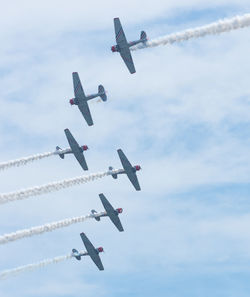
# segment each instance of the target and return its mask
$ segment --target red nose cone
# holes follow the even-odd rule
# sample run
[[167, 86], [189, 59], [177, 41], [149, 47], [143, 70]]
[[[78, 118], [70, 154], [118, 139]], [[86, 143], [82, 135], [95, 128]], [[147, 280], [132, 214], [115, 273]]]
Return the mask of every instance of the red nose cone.
[[116, 50], [115, 46], [112, 46], [111, 49], [112, 52], [115, 52]]
[[84, 151], [88, 150], [88, 146], [87, 145], [83, 145], [82, 147], [83, 151]]
[[118, 208], [117, 211], [118, 213], [122, 213], [123, 211], [123, 209], [122, 208]]
[[70, 99], [69, 102], [71, 105], [74, 105], [74, 99]]
[[142, 170], [141, 169], [140, 165], [136, 165], [135, 167], [136, 171]]
[[103, 250], [104, 252], [103, 247], [99, 247], [98, 250], [99, 252], [103, 252]]

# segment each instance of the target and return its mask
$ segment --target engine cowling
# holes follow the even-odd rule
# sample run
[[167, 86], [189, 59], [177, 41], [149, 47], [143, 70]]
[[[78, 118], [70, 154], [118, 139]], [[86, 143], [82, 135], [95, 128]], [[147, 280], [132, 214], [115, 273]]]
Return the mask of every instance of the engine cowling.
[[103, 247], [98, 247], [97, 249], [98, 253], [104, 252], [104, 251]]
[[117, 213], [119, 214], [123, 212], [123, 209], [122, 208], [118, 208], [117, 210], [116, 208]]
[[114, 52], [118, 51], [117, 50], [116, 46], [115, 45], [111, 47], [111, 51]]
[[83, 151], [85, 151], [89, 149], [87, 145], [83, 145], [82, 148]]
[[137, 170], [135, 171], [137, 171], [141, 170], [141, 166], [139, 165], [137, 165], [133, 167]]
[[75, 103], [75, 102], [74, 98], [73, 98], [69, 100], [69, 103], [72, 105], [76, 104]]

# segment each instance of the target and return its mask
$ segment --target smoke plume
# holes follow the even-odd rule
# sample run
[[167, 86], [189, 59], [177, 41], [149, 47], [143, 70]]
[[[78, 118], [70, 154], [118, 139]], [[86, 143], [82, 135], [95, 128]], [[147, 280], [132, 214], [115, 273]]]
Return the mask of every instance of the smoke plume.
[[209, 35], [216, 35], [221, 33], [239, 29], [244, 28], [250, 26], [250, 14], [246, 14], [241, 16], [236, 16], [232, 18], [224, 19], [204, 26], [188, 29], [187, 30], [172, 34], [161, 37], [148, 41], [144, 44], [141, 43], [130, 49], [134, 50], [151, 47], [155, 47], [161, 45], [166, 45], [184, 41], [194, 38], [198, 38], [203, 37]]

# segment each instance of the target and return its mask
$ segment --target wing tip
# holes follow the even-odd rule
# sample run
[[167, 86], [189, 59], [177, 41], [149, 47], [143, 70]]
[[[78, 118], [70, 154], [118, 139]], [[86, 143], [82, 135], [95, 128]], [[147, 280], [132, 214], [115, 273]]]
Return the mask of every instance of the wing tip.
[[[85, 119], [87, 123], [88, 126], [93, 126], [94, 124], [92, 117], [89, 119]], [[90, 115], [91, 117], [91, 114]]]
[[104, 194], [102, 193], [99, 194], [100, 199], [102, 199], [104, 196]]

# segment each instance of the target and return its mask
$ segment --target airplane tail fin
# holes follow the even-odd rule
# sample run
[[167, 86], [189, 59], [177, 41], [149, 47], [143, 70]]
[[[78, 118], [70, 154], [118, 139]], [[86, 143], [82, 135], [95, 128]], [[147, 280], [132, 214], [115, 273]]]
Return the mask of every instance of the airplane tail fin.
[[[58, 146], [56, 146], [56, 151], [60, 151], [62, 149]], [[62, 159], [64, 159], [64, 154], [59, 154], [59, 157]]]
[[140, 40], [144, 42], [147, 41], [147, 35], [145, 31], [141, 31]]
[[103, 101], [107, 101], [107, 97], [106, 92], [103, 86], [101, 85], [99, 85], [98, 88], [98, 93], [102, 100]]
[[72, 249], [72, 256], [76, 258], [77, 260], [81, 260], [81, 256], [77, 254], [79, 254], [79, 253], [76, 249]]
[[[112, 174], [112, 177], [115, 179], [117, 179], [118, 175], [116, 174]], [[109, 171], [112, 171], [113, 169], [114, 168], [110, 166], [109, 169]]]
[[[94, 217], [96, 221], [100, 221], [100, 217]], [[97, 211], [93, 210], [91, 210], [92, 215], [93, 214], [97, 213]]]

